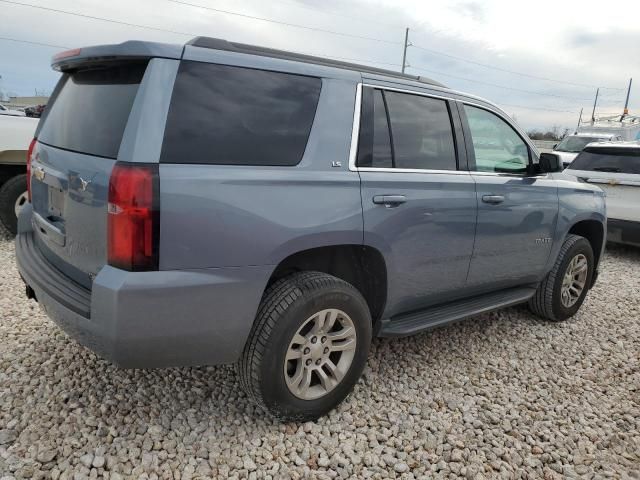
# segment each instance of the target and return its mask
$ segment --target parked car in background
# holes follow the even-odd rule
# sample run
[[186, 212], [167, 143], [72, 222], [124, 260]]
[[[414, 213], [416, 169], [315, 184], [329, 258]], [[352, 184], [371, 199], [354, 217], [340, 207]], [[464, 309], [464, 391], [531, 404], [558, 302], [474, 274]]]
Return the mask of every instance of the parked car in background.
[[616, 141], [623, 140], [619, 134], [605, 133], [595, 134], [586, 132], [566, 136], [553, 148], [553, 152], [559, 156], [565, 168], [570, 165], [575, 158], [583, 149], [586, 145], [592, 142], [611, 141]]
[[577, 157], [566, 171], [584, 181], [600, 186], [606, 193], [606, 201], [608, 220], [607, 240], [614, 242], [640, 246], [640, 141], [632, 142], [600, 143], [589, 144]]
[[26, 163], [28, 146], [35, 133], [38, 123], [37, 119], [13, 116], [0, 116], [0, 221], [12, 234], [16, 234], [17, 222], [17, 215], [27, 201], [27, 170]]
[[34, 105], [36, 106], [32, 106], [25, 108], [25, 112], [26, 116], [37, 118], [41, 117], [46, 107], [46, 105]]
[[70, 336], [124, 368], [237, 363], [240, 380], [250, 398], [280, 419], [308, 420], [325, 414], [345, 398], [363, 372], [372, 336], [402, 337], [483, 312], [527, 302], [534, 313], [555, 322], [574, 316], [595, 281], [604, 243], [606, 216], [602, 189], [563, 174], [557, 155], [539, 154], [525, 133], [499, 108], [488, 101], [452, 90], [429, 79], [316, 57], [200, 37], [184, 45], [133, 42], [72, 50], [55, 57], [52, 65], [63, 73], [29, 150], [31, 202], [20, 214], [15, 256], [27, 291]]
[[5, 106], [0, 104], [0, 115], [21, 117], [25, 116], [25, 112], [13, 109], [9, 109], [9, 108]]

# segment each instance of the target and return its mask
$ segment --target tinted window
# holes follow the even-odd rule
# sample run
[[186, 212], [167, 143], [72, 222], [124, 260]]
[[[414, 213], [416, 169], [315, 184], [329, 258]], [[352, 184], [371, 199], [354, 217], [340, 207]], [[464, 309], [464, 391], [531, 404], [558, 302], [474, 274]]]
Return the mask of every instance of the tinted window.
[[111, 158], [116, 158], [131, 109], [147, 63], [134, 63], [76, 72], [62, 78], [62, 86], [52, 105], [48, 109], [48, 113], [38, 137], [39, 141], [53, 146], [83, 153]]
[[576, 153], [582, 151], [583, 149], [588, 143], [602, 141], [606, 141], [606, 138], [596, 137], [574, 136], [566, 136], [555, 148], [555, 150], [559, 151]]
[[302, 158], [315, 114], [322, 82], [319, 78], [195, 62], [183, 61], [180, 66], [169, 110], [161, 159], [164, 163], [191, 163], [245, 165], [296, 165]]
[[446, 101], [422, 96], [385, 91], [385, 97], [389, 113], [393, 143], [394, 161], [395, 168], [418, 169], [455, 170], [457, 166], [451, 120]]
[[382, 92], [379, 90], [374, 90], [366, 87], [363, 93], [363, 105], [360, 128], [358, 158], [357, 165], [364, 167], [389, 168], [393, 167], [391, 144], [386, 110]]
[[465, 105], [465, 110], [472, 138], [475, 155], [476, 171], [511, 173], [521, 173], [526, 172], [529, 161], [529, 153], [528, 146], [509, 124], [495, 114], [479, 108]]
[[632, 174], [640, 174], [640, 150], [626, 149], [587, 149], [579, 154], [569, 167], [572, 170], [595, 171]]

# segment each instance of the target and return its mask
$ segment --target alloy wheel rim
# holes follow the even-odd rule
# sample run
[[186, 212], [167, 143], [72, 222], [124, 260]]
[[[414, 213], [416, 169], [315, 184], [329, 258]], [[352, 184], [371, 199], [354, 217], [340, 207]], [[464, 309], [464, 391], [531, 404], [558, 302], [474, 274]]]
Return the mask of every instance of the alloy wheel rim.
[[561, 301], [564, 307], [569, 308], [573, 306], [580, 298], [585, 288], [588, 270], [588, 260], [584, 254], [578, 254], [570, 261], [565, 272], [563, 279], [561, 291]]
[[340, 384], [349, 370], [356, 352], [357, 339], [355, 326], [351, 318], [344, 311], [337, 309], [325, 309], [316, 313], [303, 322], [301, 326], [293, 336], [286, 353], [284, 363], [284, 375], [287, 386], [293, 395], [304, 400], [312, 400], [325, 396]]
[[14, 207], [14, 211], [17, 218], [20, 212], [24, 207], [28, 200], [28, 196], [27, 192], [23, 192], [16, 200]]

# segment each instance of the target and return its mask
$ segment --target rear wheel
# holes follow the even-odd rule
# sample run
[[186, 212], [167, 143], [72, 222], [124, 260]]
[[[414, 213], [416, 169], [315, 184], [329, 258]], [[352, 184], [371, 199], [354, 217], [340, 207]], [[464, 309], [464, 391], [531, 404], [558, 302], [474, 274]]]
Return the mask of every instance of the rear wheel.
[[22, 174], [13, 177], [6, 181], [0, 188], [0, 220], [7, 230], [11, 233], [15, 235], [17, 231], [17, 218], [19, 213], [28, 201], [27, 192], [27, 178], [26, 174]]
[[534, 296], [529, 300], [529, 308], [538, 315], [553, 321], [562, 321], [574, 315], [581, 306], [590, 287], [595, 264], [593, 252], [590, 242], [583, 237], [571, 234], [566, 237], [554, 266], [539, 286]]
[[366, 363], [372, 334], [370, 313], [366, 301], [353, 286], [337, 278], [320, 272], [304, 272], [291, 275], [274, 283], [264, 294], [255, 323], [238, 367], [243, 387], [254, 401], [276, 417], [285, 420], [303, 421], [316, 419], [330, 411], [348, 395], [359, 378]]

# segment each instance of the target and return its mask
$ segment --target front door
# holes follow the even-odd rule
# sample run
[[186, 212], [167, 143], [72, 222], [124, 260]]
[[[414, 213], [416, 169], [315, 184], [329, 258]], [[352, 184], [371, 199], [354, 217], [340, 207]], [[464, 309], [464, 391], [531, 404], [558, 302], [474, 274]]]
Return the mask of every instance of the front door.
[[475, 184], [468, 171], [458, 170], [458, 150], [464, 150], [463, 138], [456, 139], [451, 114], [456, 107], [454, 103], [438, 98], [385, 89], [364, 88], [357, 164], [361, 179], [361, 188], [364, 216], [364, 242], [381, 250], [387, 262], [389, 288], [386, 315], [391, 316], [399, 313], [417, 309], [463, 294], [473, 247], [476, 218]]
[[507, 121], [489, 110], [469, 105], [463, 105], [469, 128], [464, 132], [472, 138], [467, 150], [472, 150], [469, 161], [472, 176], [476, 183], [478, 212], [478, 219], [475, 243], [468, 279], [469, 287], [479, 285], [489, 288], [507, 287], [540, 280], [551, 250], [558, 213], [558, 196], [556, 182], [547, 175], [530, 175], [529, 165], [532, 153], [526, 142]]

